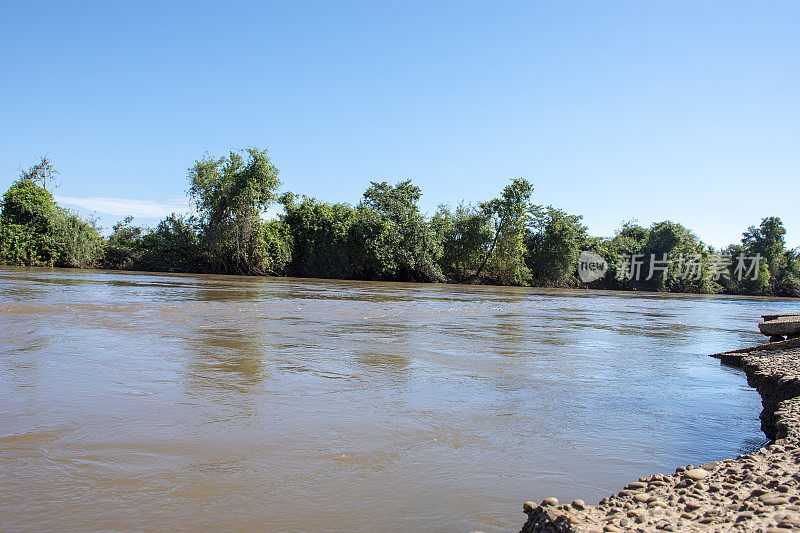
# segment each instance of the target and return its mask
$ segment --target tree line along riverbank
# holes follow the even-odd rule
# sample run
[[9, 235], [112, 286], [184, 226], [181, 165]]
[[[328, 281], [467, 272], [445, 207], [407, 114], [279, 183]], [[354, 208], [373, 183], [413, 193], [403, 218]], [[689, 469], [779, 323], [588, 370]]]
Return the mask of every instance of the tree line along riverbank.
[[[50, 190], [56, 170], [46, 157], [24, 171], [3, 196], [0, 211], [0, 264], [70, 267], [374, 280], [470, 283], [706, 293], [800, 296], [800, 253], [786, 248], [784, 223], [777, 217], [767, 217], [745, 231], [740, 242], [719, 250], [704, 244], [694, 232], [678, 223], [663, 220], [648, 227], [625, 221], [613, 237], [590, 237], [580, 215], [533, 203], [533, 184], [522, 178], [512, 179], [496, 197], [474, 205], [441, 206], [430, 216], [421, 213], [418, 204], [423, 192], [408, 179], [395, 184], [372, 181], [357, 204], [333, 203], [280, 191], [278, 172], [265, 149], [251, 148], [216, 159], [208, 156], [195, 162], [188, 172], [189, 192], [196, 215], [171, 214], [151, 229], [133, 225], [130, 217], [114, 225], [110, 236], [104, 237], [95, 223], [57, 205]], [[578, 260], [581, 251], [589, 251], [608, 268], [605, 275], [586, 283], [579, 277]], [[276, 219], [265, 218], [267, 208], [277, 204], [283, 209]], [[745, 273], [742, 260], [752, 259]]]

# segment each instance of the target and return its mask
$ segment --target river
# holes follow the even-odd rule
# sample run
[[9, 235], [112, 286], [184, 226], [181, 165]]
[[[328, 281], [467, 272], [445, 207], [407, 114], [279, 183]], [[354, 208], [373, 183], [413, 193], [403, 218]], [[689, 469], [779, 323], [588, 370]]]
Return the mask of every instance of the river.
[[166, 530], [357, 531], [517, 531], [524, 521], [521, 502], [551, 496], [567, 501], [578, 497], [593, 503], [640, 476], [736, 455], [764, 442], [758, 421], [760, 400], [741, 372], [722, 366], [707, 354], [761, 342], [756, 326], [760, 314], [796, 308], [796, 302], [755, 298], [470, 286], [66, 270], [0, 268], [0, 530]]

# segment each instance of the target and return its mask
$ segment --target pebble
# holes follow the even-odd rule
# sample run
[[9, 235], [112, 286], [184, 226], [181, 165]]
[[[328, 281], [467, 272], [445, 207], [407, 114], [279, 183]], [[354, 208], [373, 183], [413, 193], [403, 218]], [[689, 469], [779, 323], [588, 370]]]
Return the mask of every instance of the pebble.
[[789, 501], [786, 497], [774, 496], [765, 495], [760, 498], [760, 501], [767, 505], [777, 506], [780, 505], [785, 505], [789, 503]]
[[707, 477], [710, 473], [706, 470], [701, 468], [695, 468], [697, 469], [692, 469], [684, 471], [684, 475], [690, 479], [697, 481], [701, 480]]
[[573, 501], [571, 505], [575, 508], [579, 510], [582, 510], [586, 508], [586, 504], [583, 500], [579, 499], [577, 499]]

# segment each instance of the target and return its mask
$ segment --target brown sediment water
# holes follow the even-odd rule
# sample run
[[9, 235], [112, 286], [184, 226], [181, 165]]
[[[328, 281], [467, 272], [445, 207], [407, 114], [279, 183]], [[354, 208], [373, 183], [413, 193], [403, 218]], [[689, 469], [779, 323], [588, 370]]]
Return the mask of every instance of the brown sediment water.
[[596, 531], [618, 531], [634, 529], [645, 533], [667, 531], [762, 531], [778, 533], [800, 529], [800, 389], [800, 339], [796, 338], [713, 355], [724, 364], [744, 369], [749, 384], [758, 390], [764, 407], [761, 417], [763, 431], [771, 440], [766, 446], [747, 454], [713, 461], [697, 466], [691, 464], [677, 468], [674, 474], [654, 474], [641, 477], [595, 506], [588, 506], [581, 500], [563, 504], [552, 498], [545, 498], [541, 504], [526, 502], [523, 507], [529, 518], [520, 532], [585, 533]]
[[0, 530], [218, 529], [382, 531], [506, 531], [520, 528], [520, 502], [540, 496], [602, 498], [639, 475], [734, 455], [761, 442], [759, 398], [738, 370], [723, 367], [705, 355], [762, 340], [752, 326], [763, 313], [787, 310], [792, 302], [751, 298], [665, 295], [493, 287], [1, 268], [0, 283]]

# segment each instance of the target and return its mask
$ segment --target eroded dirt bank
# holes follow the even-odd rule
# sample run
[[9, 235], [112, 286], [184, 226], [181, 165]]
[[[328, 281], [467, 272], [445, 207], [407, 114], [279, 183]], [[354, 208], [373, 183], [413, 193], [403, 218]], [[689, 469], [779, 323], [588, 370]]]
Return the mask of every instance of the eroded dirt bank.
[[744, 369], [750, 385], [756, 388], [761, 396], [764, 409], [761, 415], [763, 432], [773, 442], [755, 453], [696, 466], [688, 465], [677, 469], [674, 474], [642, 477], [626, 486], [623, 490], [592, 507], [579, 500], [562, 505], [555, 498], [547, 498], [540, 503], [526, 502], [523, 508], [528, 517], [521, 533], [539, 532], [662, 531], [753, 531], [776, 532], [800, 529], [800, 338], [716, 355], [724, 363]]

